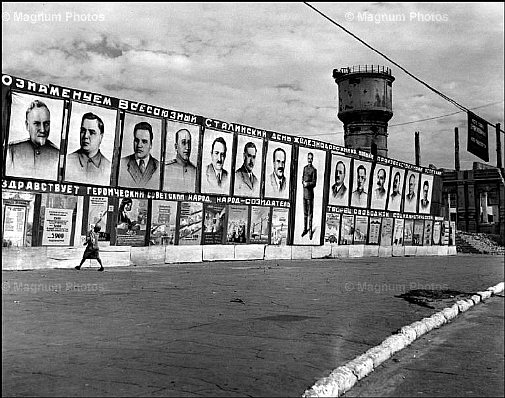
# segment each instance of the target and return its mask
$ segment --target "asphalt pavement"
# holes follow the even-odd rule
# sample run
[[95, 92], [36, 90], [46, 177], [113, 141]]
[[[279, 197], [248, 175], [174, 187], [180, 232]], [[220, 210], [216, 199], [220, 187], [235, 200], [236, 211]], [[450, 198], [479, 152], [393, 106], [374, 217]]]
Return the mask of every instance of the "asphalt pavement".
[[[403, 326], [433, 314], [451, 301], [433, 303], [432, 308], [409, 302], [396, 296], [414, 289], [451, 290], [465, 295], [484, 290], [504, 280], [503, 259], [495, 256], [453, 256], [449, 257], [427, 257], [226, 262], [124, 268], [106, 264], [104, 274], [86, 264], [81, 271], [62, 269], [2, 272], [2, 395], [10, 396], [299, 396], [317, 380], [382, 341]], [[464, 372], [467, 357], [461, 356], [457, 362]], [[503, 359], [503, 343], [495, 348]], [[419, 340], [429, 339], [434, 330]]]

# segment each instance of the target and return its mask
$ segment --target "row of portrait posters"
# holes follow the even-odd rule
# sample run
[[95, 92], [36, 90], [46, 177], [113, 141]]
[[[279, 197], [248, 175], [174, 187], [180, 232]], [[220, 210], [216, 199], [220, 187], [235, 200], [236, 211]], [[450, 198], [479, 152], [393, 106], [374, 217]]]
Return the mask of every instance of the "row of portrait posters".
[[[349, 245], [354, 244], [365, 244], [387, 246], [422, 246], [437, 245], [450, 243], [451, 236], [448, 231], [446, 241], [441, 241], [441, 233], [440, 235], [441, 222], [432, 220], [408, 219], [388, 217], [378, 217], [332, 213], [327, 213], [324, 240], [325, 244]], [[432, 234], [434, 228], [439, 232]]]
[[[261, 244], [286, 245], [288, 237], [289, 217], [289, 209], [263, 206], [229, 205], [217, 203], [182, 202], [172, 201], [153, 200], [150, 221], [149, 245], [177, 245], [244, 244]], [[119, 202], [117, 222], [114, 226], [117, 245], [145, 246], [147, 226], [148, 203], [146, 199], [123, 198]], [[103, 223], [101, 215], [104, 206], [93, 206], [90, 200], [89, 223]], [[98, 202], [99, 197], [94, 197], [93, 202]]]
[[60, 167], [64, 182], [108, 186], [116, 180], [119, 187], [138, 188], [176, 192], [230, 195], [257, 198], [263, 197], [290, 200], [291, 172], [296, 172], [295, 191], [297, 213], [304, 222], [295, 226], [295, 243], [302, 244], [313, 242], [311, 236], [321, 236], [322, 192], [328, 192], [328, 204], [398, 212], [430, 214], [433, 175], [384, 164], [355, 159], [336, 153], [331, 154], [329, 185], [325, 187], [326, 151], [299, 147], [296, 166], [291, 164], [293, 148], [291, 144], [239, 134], [228, 132], [207, 128], [202, 131], [199, 125], [143, 116], [125, 112], [121, 120], [117, 110], [74, 101], [65, 109], [63, 100], [29, 94], [13, 92], [5, 169], [6, 176], [33, 178], [57, 181]]
[[[67, 113], [61, 100], [13, 92], [12, 97], [10, 123], [5, 169], [5, 176], [57, 180], [59, 167], [63, 167], [63, 181], [68, 182], [107, 186], [117, 177], [117, 185], [126, 188], [137, 188], [178, 192], [244, 196], [256, 198], [262, 196], [280, 199], [289, 199], [289, 187], [291, 163], [291, 145], [272, 141], [266, 146], [262, 138], [238, 135], [234, 154], [234, 134], [206, 128], [201, 142], [200, 125], [170, 121], [165, 122], [166, 137], [162, 137], [164, 119], [137, 115], [125, 112], [123, 121], [117, 122], [117, 110], [71, 101], [69, 124], [66, 128]], [[118, 158], [117, 176], [112, 176], [114, 156]], [[119, 144], [115, 143], [117, 127], [120, 132]], [[267, 161], [263, 172], [263, 161], [265, 149]], [[261, 193], [263, 177], [265, 192]], [[60, 153], [65, 155], [60, 165]], [[200, 180], [201, 189], [197, 189]]]

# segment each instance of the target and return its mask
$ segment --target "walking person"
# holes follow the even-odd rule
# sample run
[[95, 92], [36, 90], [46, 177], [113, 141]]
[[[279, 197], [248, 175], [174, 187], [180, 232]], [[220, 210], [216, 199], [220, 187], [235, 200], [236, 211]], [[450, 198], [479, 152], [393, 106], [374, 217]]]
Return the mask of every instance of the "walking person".
[[99, 255], [98, 234], [101, 229], [100, 225], [96, 224], [89, 232], [85, 243], [86, 247], [81, 261], [79, 265], [74, 268], [80, 270], [81, 266], [82, 266], [86, 259], [96, 259], [100, 265], [99, 271], [104, 271], [103, 265]]

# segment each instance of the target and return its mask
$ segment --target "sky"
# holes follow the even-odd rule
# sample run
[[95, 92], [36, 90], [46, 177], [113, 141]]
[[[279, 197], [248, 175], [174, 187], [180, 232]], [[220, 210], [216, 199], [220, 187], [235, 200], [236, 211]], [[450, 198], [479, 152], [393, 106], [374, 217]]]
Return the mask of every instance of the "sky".
[[[54, 84], [140, 102], [267, 130], [344, 145], [343, 123], [338, 119], [338, 88], [332, 77], [333, 69], [357, 65], [372, 64], [390, 67], [395, 78], [393, 85], [393, 118], [389, 121], [388, 157], [414, 164], [414, 131], [420, 131], [421, 164], [454, 169], [454, 128], [459, 127], [461, 168], [467, 169], [480, 159], [466, 151], [467, 117], [464, 112], [432, 120], [403, 125], [399, 124], [456, 113], [458, 109], [302, 3], [16, 3], [2, 2], [2, 72], [46, 84]], [[417, 77], [469, 109], [493, 124], [498, 123], [504, 128], [504, 3], [315, 3], [311, 4]], [[496, 136], [494, 127], [489, 126], [490, 165], [496, 165]], [[505, 134], [501, 134], [502, 148], [505, 147]]]

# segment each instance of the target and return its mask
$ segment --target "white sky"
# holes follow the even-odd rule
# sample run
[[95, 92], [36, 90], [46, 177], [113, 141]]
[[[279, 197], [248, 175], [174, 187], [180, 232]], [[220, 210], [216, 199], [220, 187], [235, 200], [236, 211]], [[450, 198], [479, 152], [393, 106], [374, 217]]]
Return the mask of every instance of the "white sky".
[[[361, 64], [377, 64], [390, 67], [396, 79], [393, 84], [393, 116], [390, 125], [452, 113], [460, 110], [441, 98], [319, 15], [302, 3], [2, 3], [2, 72], [48, 84], [55, 84], [137, 101], [287, 134], [303, 136], [343, 145], [343, 125], [337, 117], [338, 88], [332, 77], [332, 69]], [[492, 104], [474, 111], [481, 117], [504, 126], [504, 3], [310, 3], [420, 78], [468, 108]], [[414, 163], [414, 131], [420, 131], [422, 164], [454, 168], [454, 127], [459, 127], [461, 167], [468, 168], [479, 159], [466, 151], [466, 113], [460, 113], [450, 117], [389, 128], [389, 157]], [[490, 165], [496, 165], [496, 145], [494, 128], [490, 128]], [[391, 21], [371, 21], [366, 19], [385, 18]]]

